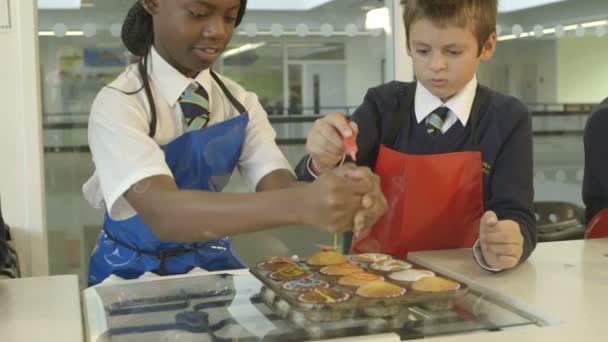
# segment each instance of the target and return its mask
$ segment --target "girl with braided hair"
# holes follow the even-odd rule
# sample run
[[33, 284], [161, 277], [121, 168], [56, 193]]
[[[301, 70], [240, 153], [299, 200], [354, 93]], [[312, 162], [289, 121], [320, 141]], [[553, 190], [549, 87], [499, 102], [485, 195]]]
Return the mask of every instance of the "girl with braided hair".
[[[183, 274], [197, 266], [211, 271], [240, 268], [244, 266], [231, 247], [230, 236], [291, 224], [308, 224], [330, 232], [341, 232], [352, 228], [369, 226], [384, 213], [386, 206], [376, 177], [368, 169], [347, 165], [330, 172], [309, 184], [297, 184], [290, 166], [275, 142], [276, 135], [255, 95], [210, 69], [229, 43], [235, 28], [243, 19], [247, 0], [139, 0], [130, 9], [123, 25], [122, 38], [129, 51], [138, 57], [138, 61], [100, 92], [93, 104], [89, 121], [89, 142], [96, 170], [82, 190], [91, 204], [106, 210], [102, 231], [90, 261], [89, 285], [96, 285], [112, 274], [128, 279], [137, 278], [147, 271], [159, 274]], [[236, 167], [256, 193], [242, 194], [220, 193]]]

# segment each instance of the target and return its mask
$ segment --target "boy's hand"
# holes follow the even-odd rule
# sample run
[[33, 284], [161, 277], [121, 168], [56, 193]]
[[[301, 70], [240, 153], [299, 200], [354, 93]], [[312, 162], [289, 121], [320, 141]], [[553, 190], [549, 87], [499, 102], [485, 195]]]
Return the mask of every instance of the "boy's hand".
[[523, 236], [521, 232], [519, 224], [511, 220], [503, 220], [499, 221], [496, 215], [493, 211], [488, 211], [481, 217], [479, 239], [483, 255], [485, 260], [491, 268], [504, 269], [514, 268], [518, 263], [523, 253]]
[[358, 128], [355, 122], [349, 122], [342, 113], [333, 112], [320, 119], [316, 120], [308, 135], [306, 146], [307, 151], [311, 157], [311, 165], [312, 171], [318, 175], [334, 167], [343, 157], [345, 153], [345, 148], [342, 141], [343, 137], [357, 136], [358, 132]]
[[364, 230], [373, 227], [371, 226], [386, 213], [388, 209], [388, 203], [382, 191], [379, 176], [375, 174], [368, 168], [359, 167], [358, 169], [361, 177], [370, 179], [373, 185], [371, 191], [367, 193], [363, 196], [360, 209], [356, 214], [354, 220], [354, 224], [353, 231], [356, 236]]

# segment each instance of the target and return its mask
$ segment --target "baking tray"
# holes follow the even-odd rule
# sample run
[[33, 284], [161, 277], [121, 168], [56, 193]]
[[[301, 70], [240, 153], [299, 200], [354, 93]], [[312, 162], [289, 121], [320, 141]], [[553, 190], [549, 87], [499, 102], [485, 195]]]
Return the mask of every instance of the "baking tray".
[[[459, 283], [461, 287], [456, 290], [438, 293], [420, 292], [411, 289], [411, 283], [396, 281], [392, 280], [388, 277], [389, 273], [375, 271], [370, 268], [370, 264], [353, 260], [351, 256], [347, 256], [350, 263], [359, 265], [367, 272], [373, 273], [383, 276], [385, 281], [397, 285], [406, 289], [406, 293], [398, 297], [382, 298], [365, 298], [355, 294], [357, 288], [338, 284], [339, 276], [330, 276], [320, 273], [321, 267], [308, 266], [304, 260], [292, 261], [301, 268], [312, 272], [311, 277], [327, 282], [329, 287], [349, 294], [351, 299], [342, 302], [319, 304], [300, 302], [297, 297], [303, 292], [288, 291], [283, 288], [283, 284], [289, 281], [277, 281], [268, 277], [271, 271], [258, 268], [259, 263], [250, 268], [250, 272], [273, 292], [265, 292], [266, 296], [275, 296], [285, 301], [291, 309], [306, 312], [322, 311], [328, 313], [327, 317], [331, 317], [330, 312], [340, 311], [345, 318], [355, 311], [374, 312], [373, 317], [388, 316], [391, 312], [396, 315], [400, 311], [395, 307], [402, 307], [414, 305], [419, 305], [431, 310], [450, 310], [455, 299], [464, 295], [469, 291], [467, 286], [435, 271], [435, 275]], [[266, 303], [272, 302], [277, 303], [274, 298], [267, 299]], [[417, 265], [412, 264], [414, 269], [425, 269]], [[387, 314], [381, 314], [383, 310]]]

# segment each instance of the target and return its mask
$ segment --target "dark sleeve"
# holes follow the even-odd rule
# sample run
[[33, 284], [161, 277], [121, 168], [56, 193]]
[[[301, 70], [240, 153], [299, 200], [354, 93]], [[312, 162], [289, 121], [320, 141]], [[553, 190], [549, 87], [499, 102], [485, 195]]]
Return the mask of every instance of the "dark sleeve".
[[608, 158], [606, 157], [608, 149], [608, 136], [606, 133], [608, 129], [608, 107], [602, 107], [593, 113], [586, 124], [584, 136], [585, 164], [582, 196], [586, 207], [586, 223], [590, 222], [597, 213], [603, 209], [608, 207]]
[[[381, 139], [382, 113], [388, 113], [385, 107], [390, 106], [390, 110], [394, 110], [391, 104], [395, 102], [396, 93], [398, 88], [398, 83], [390, 83], [378, 87], [369, 89], [364, 99], [363, 103], [359, 106], [350, 119], [358, 124], [359, 129], [359, 133], [357, 137], [357, 145], [358, 149], [357, 158], [357, 165], [370, 167], [373, 170], [376, 161]], [[295, 170], [298, 180], [305, 181], [313, 181], [314, 177], [309, 172], [307, 166], [309, 156], [305, 155], [296, 167]]]
[[8, 255], [8, 249], [6, 241], [6, 235], [5, 224], [2, 215], [1, 206], [1, 202], [0, 205], [0, 269], [1, 271], [3, 265], [7, 259]]
[[494, 210], [500, 220], [510, 219], [519, 224], [524, 240], [524, 246], [521, 262], [525, 261], [530, 255], [536, 246], [537, 240], [535, 216], [533, 210], [534, 191], [533, 186], [533, 158], [531, 120], [528, 110], [521, 102], [509, 96], [502, 104], [498, 104], [494, 110], [503, 109], [499, 111], [505, 115], [496, 116], [496, 122], [499, 126], [497, 140], [501, 142], [493, 170], [490, 186], [491, 191], [489, 199], [486, 205], [486, 210]]

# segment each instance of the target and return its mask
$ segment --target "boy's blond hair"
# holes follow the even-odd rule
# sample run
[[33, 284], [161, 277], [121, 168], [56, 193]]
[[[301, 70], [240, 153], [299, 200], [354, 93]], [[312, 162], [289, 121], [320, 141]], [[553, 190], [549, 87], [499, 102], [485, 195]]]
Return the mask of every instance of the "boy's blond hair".
[[409, 48], [409, 38], [411, 25], [418, 20], [426, 19], [441, 27], [445, 27], [448, 25], [455, 25], [462, 28], [470, 28], [477, 40], [480, 54], [483, 46], [490, 36], [492, 34], [496, 32], [498, 0], [401, 0], [402, 4], [405, 5], [403, 18], [406, 29], [406, 35]]

